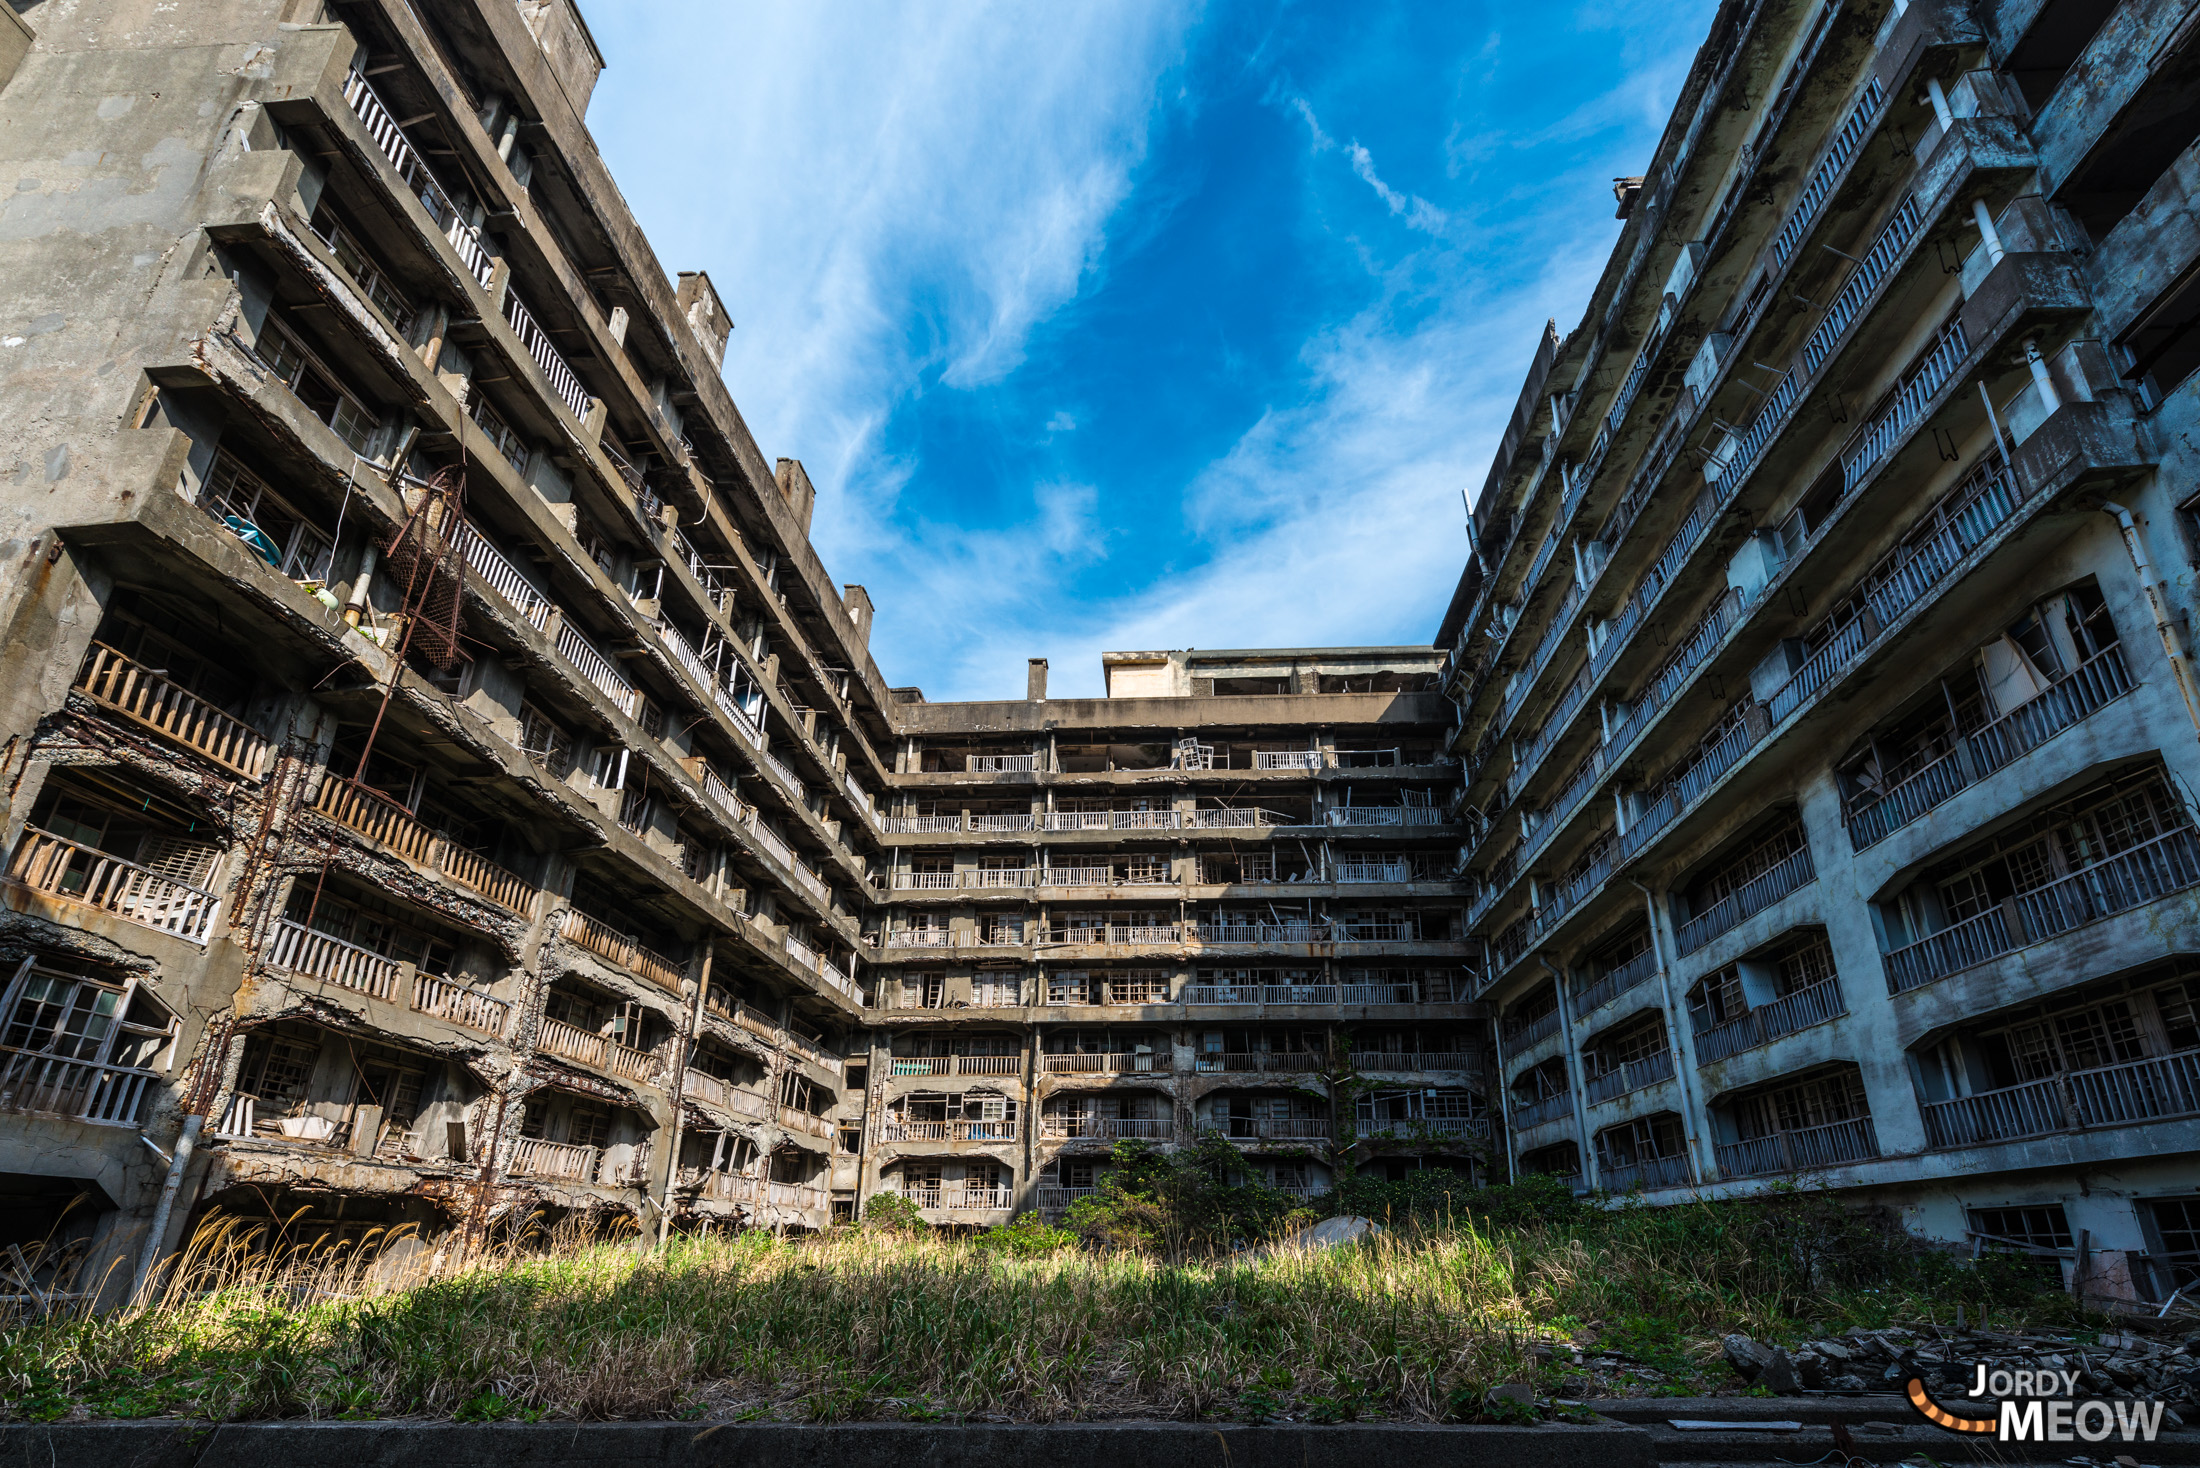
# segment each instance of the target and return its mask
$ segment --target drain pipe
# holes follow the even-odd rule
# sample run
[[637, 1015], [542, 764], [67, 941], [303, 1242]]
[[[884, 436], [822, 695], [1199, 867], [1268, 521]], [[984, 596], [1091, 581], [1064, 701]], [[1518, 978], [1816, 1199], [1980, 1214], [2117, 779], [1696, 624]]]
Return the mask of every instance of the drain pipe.
[[182, 1129], [173, 1151], [169, 1168], [149, 1228], [148, 1236], [140, 1256], [130, 1296], [132, 1303], [139, 1303], [148, 1285], [159, 1257], [173, 1207], [197, 1139], [205, 1122], [205, 1115], [194, 1111], [184, 1116]]
[[2146, 551], [2133, 515], [2127, 508], [2115, 502], [2103, 501], [2099, 507], [2117, 520], [2127, 550], [2147, 599], [2156, 629], [2175, 675], [2189, 717], [2200, 730], [2200, 697], [2196, 697], [2187, 656], [2163, 595], [2165, 583], [2157, 576]]
[[1655, 898], [1647, 886], [1630, 876], [1629, 881], [1644, 897], [1653, 949], [1660, 952], [1659, 980], [1668, 1029], [1668, 1045], [1675, 1058], [1676, 1076], [1681, 1093], [1684, 1128], [1693, 1166], [1702, 1182], [1708, 1182], [1713, 1160], [1705, 1155], [1697, 1113], [1702, 1109], [1692, 1065], [1685, 1063], [1680, 1037], [1680, 1025], [1684, 1016], [1676, 1011], [1672, 987], [1672, 965], [1662, 957], [1665, 948]]

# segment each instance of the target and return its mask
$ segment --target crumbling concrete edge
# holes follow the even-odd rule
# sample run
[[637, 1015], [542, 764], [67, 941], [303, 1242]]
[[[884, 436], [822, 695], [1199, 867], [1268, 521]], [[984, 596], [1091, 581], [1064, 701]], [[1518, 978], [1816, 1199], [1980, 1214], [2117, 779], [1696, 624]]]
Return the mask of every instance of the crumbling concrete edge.
[[413, 1422], [211, 1424], [167, 1421], [0, 1426], [0, 1468], [361, 1468], [481, 1468], [580, 1463], [768, 1465], [772, 1468], [924, 1468], [952, 1462], [958, 1468], [1123, 1468], [1363, 1468], [1371, 1461], [1393, 1468], [1652, 1468], [1656, 1461], [1649, 1432], [1620, 1424], [1460, 1427], [1380, 1424], [1321, 1426], [1142, 1422], [1039, 1425], [598, 1423], [471, 1425]]

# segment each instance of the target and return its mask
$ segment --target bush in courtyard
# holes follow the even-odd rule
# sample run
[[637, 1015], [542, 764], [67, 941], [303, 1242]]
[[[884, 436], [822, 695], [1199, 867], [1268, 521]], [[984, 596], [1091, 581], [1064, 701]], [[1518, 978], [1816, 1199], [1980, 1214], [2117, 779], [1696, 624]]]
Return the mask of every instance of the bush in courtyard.
[[929, 1229], [916, 1204], [906, 1197], [895, 1193], [882, 1192], [872, 1194], [865, 1202], [863, 1221], [866, 1228], [885, 1233], [923, 1233]]

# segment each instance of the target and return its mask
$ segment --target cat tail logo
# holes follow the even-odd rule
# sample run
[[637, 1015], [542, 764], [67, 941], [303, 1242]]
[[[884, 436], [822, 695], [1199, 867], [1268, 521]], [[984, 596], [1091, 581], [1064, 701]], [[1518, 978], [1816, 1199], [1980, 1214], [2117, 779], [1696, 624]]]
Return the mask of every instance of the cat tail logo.
[[1915, 1410], [1928, 1421], [1945, 1430], [1955, 1433], [1989, 1435], [1996, 1434], [1999, 1426], [1998, 1416], [1976, 1417], [1944, 1408], [1933, 1399], [1920, 1376], [1912, 1373], [1904, 1384], [1905, 1395]]

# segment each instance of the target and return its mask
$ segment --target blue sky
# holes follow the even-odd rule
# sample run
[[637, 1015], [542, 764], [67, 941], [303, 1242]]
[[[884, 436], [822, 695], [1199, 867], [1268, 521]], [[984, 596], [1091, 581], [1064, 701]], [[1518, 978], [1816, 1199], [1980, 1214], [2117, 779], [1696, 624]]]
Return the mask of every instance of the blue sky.
[[801, 458], [820, 490], [812, 538], [836, 579], [866, 584], [879, 610], [872, 648], [889, 682], [920, 684], [931, 699], [1021, 697], [1026, 657], [1049, 657], [1055, 696], [1098, 695], [1102, 649], [1429, 642], [1466, 553], [1461, 488], [1480, 484], [1544, 319], [1573, 328], [1616, 233], [1609, 179], [1643, 171], [1713, 4], [1183, 4], [1141, 0], [756, 4], [725, 0], [596, 0], [585, 9], [609, 65], [588, 114], [591, 129], [668, 270], [707, 268], [736, 321], [724, 375], [765, 455]]

